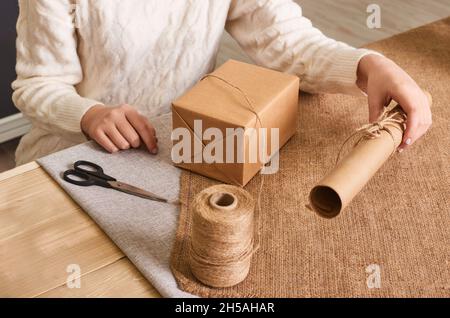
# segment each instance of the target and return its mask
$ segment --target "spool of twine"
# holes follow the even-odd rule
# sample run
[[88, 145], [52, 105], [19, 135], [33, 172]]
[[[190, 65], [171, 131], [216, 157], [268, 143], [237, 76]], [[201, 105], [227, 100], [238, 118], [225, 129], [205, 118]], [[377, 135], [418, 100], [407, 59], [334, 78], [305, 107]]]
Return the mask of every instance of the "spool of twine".
[[192, 206], [192, 225], [190, 255], [190, 263], [191, 271], [197, 279], [208, 286], [220, 288], [233, 286], [243, 281], [249, 273], [251, 258], [255, 250], [254, 245], [254, 213], [255, 203], [251, 195], [242, 188], [230, 185], [216, 185], [201, 191], [194, 199]]

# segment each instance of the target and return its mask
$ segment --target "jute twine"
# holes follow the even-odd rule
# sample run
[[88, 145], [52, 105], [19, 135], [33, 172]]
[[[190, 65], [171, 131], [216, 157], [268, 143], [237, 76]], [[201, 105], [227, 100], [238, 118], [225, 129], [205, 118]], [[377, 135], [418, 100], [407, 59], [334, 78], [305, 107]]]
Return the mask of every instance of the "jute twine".
[[208, 188], [197, 194], [192, 204], [192, 226], [190, 250], [190, 263], [191, 271], [197, 279], [208, 286], [217, 287], [230, 287], [242, 282], [248, 274], [252, 255], [256, 250], [254, 242], [254, 213], [255, 203], [251, 195], [243, 189], [232, 185], [217, 185]]
[[[384, 108], [382, 113], [375, 122], [364, 125], [358, 129], [345, 140], [338, 153], [335, 164], [339, 162], [342, 153], [345, 146], [351, 139], [356, 138], [357, 139], [353, 146], [354, 148], [364, 140], [369, 139], [379, 138], [382, 131], [386, 131], [392, 139], [393, 143], [393, 150], [391, 156], [395, 153], [398, 142], [394, 136], [392, 129], [399, 129], [403, 134], [406, 128], [407, 115], [399, 104], [394, 104]], [[424, 94], [426, 95], [430, 105], [434, 102], [431, 94], [428, 91], [424, 90]]]
[[386, 131], [392, 139], [393, 143], [393, 149], [392, 154], [394, 154], [396, 149], [396, 141], [391, 129], [402, 129], [402, 134], [405, 129], [406, 115], [400, 106], [397, 104], [392, 107], [386, 107], [383, 112], [375, 122], [368, 124], [364, 125], [358, 129], [353, 133], [345, 140], [341, 146], [336, 159], [335, 164], [337, 165], [342, 155], [343, 150], [350, 140], [354, 138], [357, 138], [354, 144], [353, 143], [353, 148], [360, 144], [364, 140], [378, 138], [380, 137], [382, 131]]
[[[246, 103], [245, 108], [251, 112], [255, 115], [255, 121], [254, 128], [256, 129], [259, 122], [259, 127], [263, 127], [261, 119], [254, 106], [250, 98], [243, 90], [226, 79], [216, 75], [212, 74], [206, 74], [199, 80], [202, 81], [207, 78], [214, 78], [219, 80], [240, 93], [244, 98]], [[182, 116], [178, 114], [178, 117], [182, 120], [184, 124], [190, 131], [193, 137], [197, 139], [201, 143], [202, 147], [202, 152], [206, 146], [206, 145], [202, 138], [196, 135], [194, 131], [188, 123], [184, 120]], [[240, 183], [231, 176], [227, 175], [220, 170], [213, 162], [212, 164], [213, 166], [219, 174], [223, 177], [228, 180], [228, 183], [240, 186]], [[191, 162], [195, 158], [196, 154], [195, 153], [191, 155]], [[264, 168], [264, 163], [262, 163], [260, 168]], [[266, 143], [262, 144], [265, 148]], [[220, 142], [220, 139], [216, 140]]]
[[[197, 279], [208, 286], [217, 287], [230, 287], [242, 282], [248, 274], [252, 256], [259, 247], [260, 237], [261, 198], [264, 182], [264, 174], [261, 174], [258, 194], [256, 202], [257, 210], [255, 212], [255, 203], [251, 195], [239, 186], [225, 185], [214, 186], [199, 193], [194, 200], [192, 207], [193, 218], [190, 249], [190, 263], [191, 271]], [[219, 80], [240, 93], [245, 99], [245, 108], [255, 115], [255, 121], [254, 128], [263, 127], [261, 119], [250, 98], [243, 90], [226, 79], [212, 74], [207, 74], [201, 80], [209, 77]], [[226, 176], [234, 184], [239, 184], [230, 177]], [[203, 148], [205, 146], [203, 140], [201, 140]]]
[[257, 128], [258, 122], [260, 127], [262, 127], [262, 123], [261, 119], [248, 95], [239, 87], [235, 85], [226, 79], [222, 77], [212, 74], [206, 74], [201, 78], [201, 82], [202, 81], [207, 78], [214, 78], [221, 81], [237, 91], [243, 96], [245, 100], [247, 105], [247, 109], [255, 115], [255, 123], [254, 128]]

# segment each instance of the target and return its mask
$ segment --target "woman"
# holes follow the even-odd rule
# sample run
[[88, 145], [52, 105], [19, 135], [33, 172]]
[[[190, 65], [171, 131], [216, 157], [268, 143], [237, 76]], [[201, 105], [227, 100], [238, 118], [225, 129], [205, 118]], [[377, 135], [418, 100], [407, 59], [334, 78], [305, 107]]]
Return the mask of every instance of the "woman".
[[266, 67], [299, 75], [303, 91], [360, 94], [363, 90], [368, 96], [370, 121], [374, 121], [392, 98], [400, 103], [408, 115], [406, 132], [400, 151], [423, 135], [431, 124], [431, 114], [427, 98], [414, 81], [392, 61], [372, 51], [354, 48], [326, 37], [302, 16], [301, 8], [290, 0], [124, 0], [19, 0], [20, 14], [17, 26], [17, 79], [13, 84], [15, 105], [32, 121], [33, 128], [21, 141], [16, 153], [16, 164], [24, 163], [91, 138], [110, 152], [139, 147], [142, 142], [153, 155], [158, 151], [156, 133], [147, 118], [169, 112], [171, 101], [181, 95], [206, 73], [212, 71], [221, 36], [224, 28], [232, 35], [255, 62]]

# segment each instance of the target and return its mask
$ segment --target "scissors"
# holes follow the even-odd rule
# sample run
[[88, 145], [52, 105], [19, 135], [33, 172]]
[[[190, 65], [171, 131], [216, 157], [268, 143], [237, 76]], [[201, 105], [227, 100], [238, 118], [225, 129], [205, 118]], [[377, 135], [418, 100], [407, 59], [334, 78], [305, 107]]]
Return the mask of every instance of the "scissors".
[[129, 194], [155, 201], [168, 203], [168, 200], [150, 192], [125, 183], [117, 181], [117, 179], [105, 174], [103, 168], [98, 165], [91, 162], [82, 160], [74, 163], [74, 168], [66, 171], [63, 174], [63, 179], [72, 184], [85, 187], [93, 186], [94, 185], [114, 189]]

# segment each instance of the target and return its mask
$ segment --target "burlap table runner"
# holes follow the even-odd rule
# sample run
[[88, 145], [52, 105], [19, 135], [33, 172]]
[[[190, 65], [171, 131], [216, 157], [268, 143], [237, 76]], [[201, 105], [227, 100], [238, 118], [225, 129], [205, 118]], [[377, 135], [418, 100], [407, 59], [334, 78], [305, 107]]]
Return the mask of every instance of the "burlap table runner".
[[[450, 296], [450, 177], [449, 173], [450, 125], [450, 18], [443, 20], [373, 44], [369, 48], [379, 51], [391, 58], [410, 73], [422, 87], [432, 93], [434, 100], [433, 108], [434, 122], [430, 132], [410, 149], [393, 157], [376, 175], [343, 213], [335, 219], [323, 219], [305, 207], [310, 189], [333, 165], [338, 150], [345, 138], [368, 119], [366, 99], [337, 95], [301, 96], [298, 134], [282, 149], [280, 159], [280, 172], [266, 177], [262, 197], [261, 246], [253, 259], [250, 273], [245, 281], [234, 287], [223, 289], [213, 289], [199, 283], [191, 274], [187, 263], [191, 213], [188, 208], [195, 194], [217, 182], [184, 171], [181, 178], [181, 200], [185, 203], [182, 208], [176, 240], [172, 256], [172, 270], [181, 289], [202, 296], [222, 297], [247, 296], [272, 297], [413, 297]], [[256, 196], [259, 180], [258, 176], [245, 188]]]

